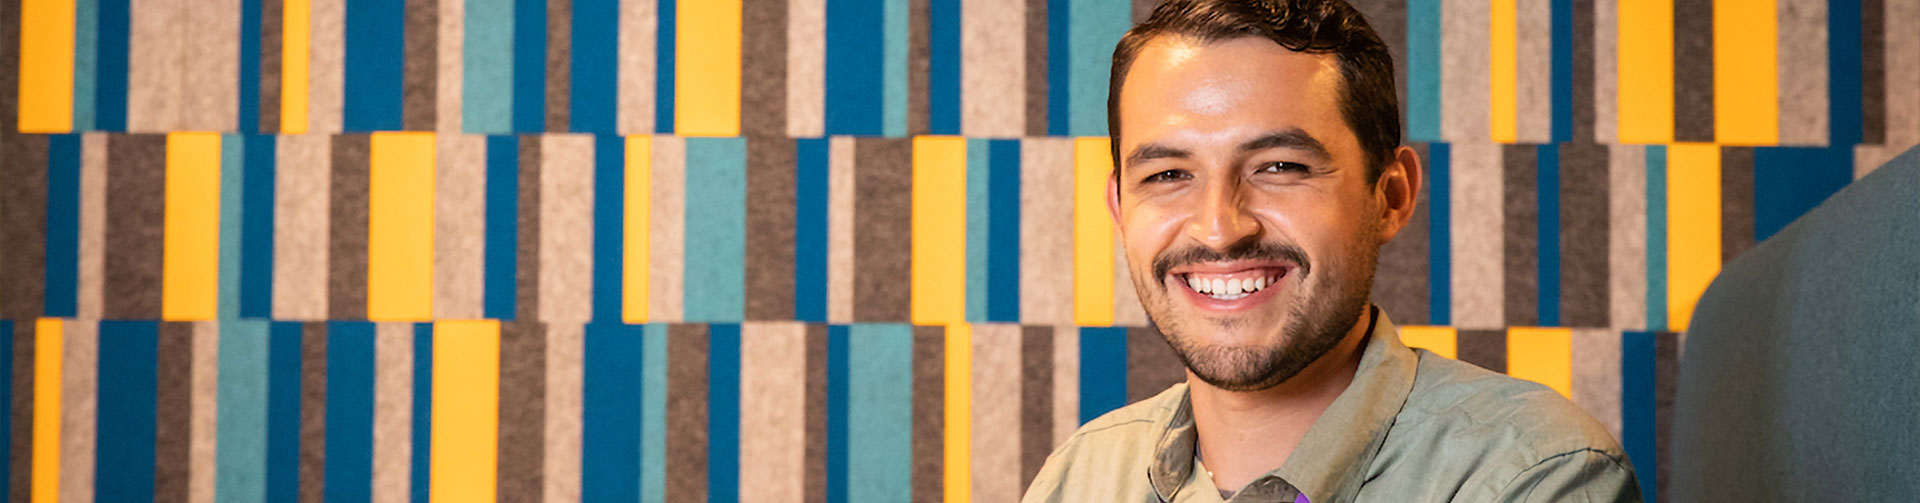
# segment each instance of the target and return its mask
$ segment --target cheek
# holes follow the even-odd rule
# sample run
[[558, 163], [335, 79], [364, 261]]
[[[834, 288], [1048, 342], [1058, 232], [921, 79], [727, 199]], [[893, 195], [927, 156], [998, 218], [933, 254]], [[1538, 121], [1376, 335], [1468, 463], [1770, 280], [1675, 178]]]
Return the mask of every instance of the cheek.
[[1173, 245], [1178, 238], [1189, 212], [1180, 210], [1156, 206], [1139, 205], [1131, 208], [1123, 208], [1120, 228], [1123, 246], [1127, 254], [1130, 266], [1145, 271], [1151, 270], [1153, 260], [1161, 253]]

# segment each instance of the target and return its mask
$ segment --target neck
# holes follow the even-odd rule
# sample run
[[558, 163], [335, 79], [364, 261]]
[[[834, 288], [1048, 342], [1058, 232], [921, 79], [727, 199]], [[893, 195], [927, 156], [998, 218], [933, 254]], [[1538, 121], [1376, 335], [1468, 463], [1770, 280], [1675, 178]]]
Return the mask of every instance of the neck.
[[1316, 420], [1351, 383], [1357, 371], [1364, 344], [1371, 327], [1373, 308], [1369, 306], [1337, 345], [1293, 377], [1271, 388], [1254, 391], [1230, 391], [1214, 387], [1198, 379], [1189, 371], [1187, 379], [1198, 438], [1197, 449], [1218, 488], [1235, 491], [1257, 478], [1282, 466]]

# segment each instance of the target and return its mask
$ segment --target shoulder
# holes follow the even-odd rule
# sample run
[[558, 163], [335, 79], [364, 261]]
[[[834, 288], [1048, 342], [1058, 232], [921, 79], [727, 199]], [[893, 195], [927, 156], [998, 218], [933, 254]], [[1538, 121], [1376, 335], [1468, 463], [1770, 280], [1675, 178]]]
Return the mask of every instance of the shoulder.
[[[1137, 499], [1135, 493], [1145, 494], [1150, 490], [1143, 479], [1162, 434], [1186, 397], [1186, 384], [1176, 384], [1157, 395], [1109, 412], [1085, 424], [1054, 450], [1027, 490], [1026, 501], [1064, 501]], [[1121, 480], [1139, 481], [1139, 484], [1115, 484]]]

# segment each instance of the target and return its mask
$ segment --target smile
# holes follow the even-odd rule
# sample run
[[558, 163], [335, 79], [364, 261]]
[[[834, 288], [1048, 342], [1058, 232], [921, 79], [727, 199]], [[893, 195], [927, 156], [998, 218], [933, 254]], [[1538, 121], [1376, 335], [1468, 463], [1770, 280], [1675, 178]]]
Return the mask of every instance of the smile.
[[1253, 267], [1238, 270], [1194, 271], [1176, 273], [1172, 275], [1176, 280], [1184, 283], [1188, 289], [1204, 298], [1219, 301], [1233, 301], [1248, 298], [1279, 284], [1287, 275], [1290, 269], [1285, 267]]

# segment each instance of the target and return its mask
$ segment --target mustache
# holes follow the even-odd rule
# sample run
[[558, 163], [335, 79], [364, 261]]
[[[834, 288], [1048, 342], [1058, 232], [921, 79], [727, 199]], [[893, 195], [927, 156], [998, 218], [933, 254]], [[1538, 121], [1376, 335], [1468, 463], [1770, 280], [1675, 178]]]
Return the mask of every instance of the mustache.
[[1309, 261], [1303, 250], [1293, 244], [1284, 242], [1246, 241], [1232, 246], [1224, 250], [1216, 250], [1202, 246], [1189, 246], [1163, 252], [1154, 259], [1153, 266], [1155, 278], [1165, 278], [1172, 268], [1195, 263], [1246, 260], [1277, 260], [1286, 261], [1297, 265], [1302, 276], [1311, 270]]

